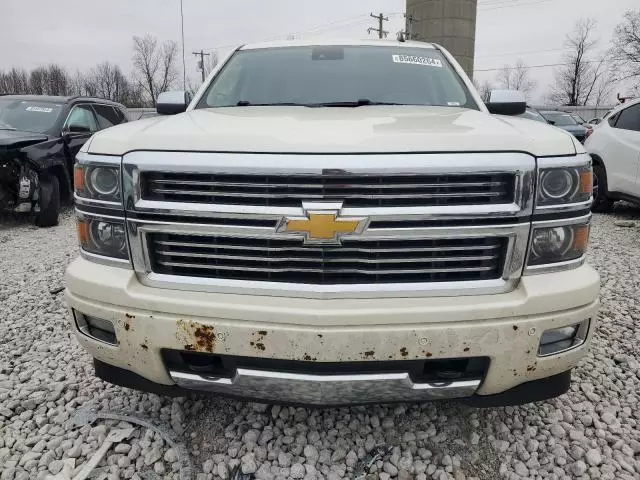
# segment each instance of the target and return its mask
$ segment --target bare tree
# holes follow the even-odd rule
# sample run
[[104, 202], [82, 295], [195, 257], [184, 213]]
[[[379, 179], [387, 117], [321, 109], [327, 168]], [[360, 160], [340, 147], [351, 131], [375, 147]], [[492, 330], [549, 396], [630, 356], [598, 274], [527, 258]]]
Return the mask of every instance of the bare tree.
[[147, 95], [150, 102], [155, 105], [158, 94], [168, 90], [176, 80], [178, 76], [177, 61], [177, 55], [178, 47], [176, 42], [172, 41], [166, 41], [160, 46], [157, 39], [149, 35], [143, 37], [133, 36], [134, 46], [133, 62], [137, 81]]
[[593, 37], [593, 31], [596, 25], [596, 21], [592, 19], [582, 19], [576, 22], [573, 33], [567, 36], [564, 46], [569, 50], [563, 57], [564, 65], [558, 68], [555, 73], [555, 82], [548, 99], [554, 103], [571, 106], [585, 105], [591, 102], [594, 92], [598, 84], [607, 71], [607, 61], [603, 58], [595, 61], [588, 56], [593, 53], [598, 42]]
[[481, 98], [485, 102], [489, 101], [490, 94], [494, 87], [492, 83], [488, 80], [484, 80], [483, 83], [476, 79], [474, 79], [473, 83]]
[[30, 71], [29, 78], [29, 93], [37, 95], [42, 95], [46, 94], [47, 88], [47, 79], [46, 81], [47, 72], [45, 67], [38, 67]]
[[29, 93], [40, 95], [67, 95], [69, 92], [69, 81], [67, 73], [60, 65], [53, 64], [46, 66], [37, 67], [30, 72], [28, 86], [29, 84]]
[[611, 105], [611, 97], [614, 87], [617, 82], [611, 69], [607, 69], [598, 79], [595, 85], [591, 103], [597, 107], [601, 105]]
[[47, 73], [46, 77], [47, 83], [47, 93], [50, 95], [67, 95], [69, 88], [67, 71], [62, 67], [55, 64], [50, 64], [47, 68]]
[[109, 62], [102, 62], [92, 69], [85, 79], [85, 90], [91, 92], [90, 94], [103, 98], [122, 103], [129, 93], [130, 87], [129, 81], [117, 65], [110, 64]]
[[530, 79], [530, 71], [529, 69], [522, 59], [519, 59], [514, 66], [506, 65], [496, 74], [496, 81], [501, 89], [516, 90], [523, 92], [527, 98], [529, 98], [537, 86], [537, 81]]
[[6, 72], [0, 72], [0, 93], [9, 94], [24, 94], [28, 93], [28, 77], [27, 72], [23, 69], [12, 68]]
[[623, 21], [617, 25], [613, 35], [611, 52], [620, 79], [627, 79], [632, 78], [636, 80], [636, 85], [640, 80], [640, 9], [636, 10], [630, 10], [625, 13]]
[[86, 89], [86, 85], [87, 79], [85, 75], [78, 70], [73, 75], [69, 77], [69, 95], [88, 95]]
[[128, 88], [121, 98], [120, 102], [128, 107], [135, 108], [139, 108], [144, 107], [148, 104], [145, 100], [145, 93], [140, 85], [133, 77], [128, 80]]

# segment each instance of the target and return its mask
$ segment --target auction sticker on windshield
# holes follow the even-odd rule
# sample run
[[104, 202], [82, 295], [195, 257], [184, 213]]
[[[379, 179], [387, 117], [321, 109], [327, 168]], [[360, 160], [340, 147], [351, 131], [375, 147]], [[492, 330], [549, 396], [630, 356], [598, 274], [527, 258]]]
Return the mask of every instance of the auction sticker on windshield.
[[399, 63], [421, 65], [441, 68], [443, 67], [442, 60], [429, 57], [414, 56], [408, 55], [392, 55], [393, 61], [395, 63]]
[[45, 113], [49, 113], [53, 112], [53, 109], [48, 107], [41, 107], [33, 106], [29, 106], [25, 108], [26, 111], [39, 112]]

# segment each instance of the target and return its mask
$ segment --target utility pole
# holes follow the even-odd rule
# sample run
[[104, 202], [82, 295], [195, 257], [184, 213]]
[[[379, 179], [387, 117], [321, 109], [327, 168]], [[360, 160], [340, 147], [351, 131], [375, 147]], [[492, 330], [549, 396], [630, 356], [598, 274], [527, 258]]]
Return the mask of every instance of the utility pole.
[[182, 49], [183, 76], [183, 90], [186, 91], [186, 67], [185, 55], [184, 32], [184, 23], [183, 4], [183, 0], [180, 0], [181, 29]]
[[192, 52], [196, 57], [200, 56], [200, 60], [198, 62], [198, 67], [201, 71], [202, 75], [202, 81], [204, 84], [205, 78], [205, 71], [204, 56], [208, 56], [211, 54], [209, 53], [204, 53], [204, 49], [199, 52]]
[[372, 13], [369, 15], [373, 18], [378, 20], [378, 28], [370, 27], [367, 30], [369, 34], [372, 30], [378, 32], [378, 37], [381, 39], [387, 37], [388, 31], [383, 30], [384, 23], [382, 22], [389, 21], [389, 17], [385, 17], [381, 12], [379, 15], [375, 15]]
[[406, 24], [405, 33], [406, 31], [406, 39], [408, 40], [412, 40], [413, 38], [413, 24], [415, 21], [414, 17], [412, 14], [408, 14], [410, 15], [405, 14]]

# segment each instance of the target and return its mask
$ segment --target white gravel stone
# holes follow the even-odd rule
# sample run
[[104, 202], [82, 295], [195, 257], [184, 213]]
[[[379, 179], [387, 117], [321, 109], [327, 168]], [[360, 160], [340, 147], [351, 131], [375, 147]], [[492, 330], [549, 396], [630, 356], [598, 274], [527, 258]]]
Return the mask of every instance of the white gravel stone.
[[585, 457], [586, 462], [591, 466], [599, 466], [602, 462], [602, 457], [599, 450], [597, 449], [591, 449], [586, 452]]
[[303, 478], [305, 475], [305, 469], [303, 465], [299, 463], [296, 463], [291, 466], [290, 470], [290, 474], [291, 478], [298, 479]]

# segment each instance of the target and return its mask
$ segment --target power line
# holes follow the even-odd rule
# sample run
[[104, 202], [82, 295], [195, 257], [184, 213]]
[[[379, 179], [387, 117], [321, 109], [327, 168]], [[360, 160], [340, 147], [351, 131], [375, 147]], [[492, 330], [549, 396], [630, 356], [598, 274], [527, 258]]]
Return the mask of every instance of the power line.
[[384, 30], [384, 22], [389, 20], [389, 18], [384, 16], [381, 12], [379, 15], [375, 15], [371, 12], [370, 16], [378, 21], [378, 28], [370, 27], [366, 30], [369, 34], [373, 31], [378, 32], [379, 39], [386, 38], [389, 32]]
[[199, 52], [192, 52], [196, 57], [200, 57], [199, 61], [198, 66], [201, 71], [202, 75], [202, 81], [204, 84], [205, 78], [205, 71], [204, 56], [209, 56], [212, 54], [208, 53], [204, 53], [204, 49]]
[[[294, 32], [288, 32], [281, 35], [256, 40], [255, 42], [263, 42], [281, 39], [293, 35], [299, 35], [309, 33], [316, 33], [333, 29], [346, 27], [357, 23], [361, 23], [365, 21], [366, 14], [362, 14], [352, 17], [348, 17], [340, 20], [336, 20], [329, 22], [317, 25], [308, 29]], [[208, 48], [208, 50], [214, 50], [235, 47], [243, 42], [236, 42], [230, 44], [220, 45]]]
[[524, 6], [535, 5], [543, 3], [547, 3], [554, 0], [539, 0], [534, 2], [522, 3], [519, 2], [517, 3], [500, 5], [496, 4], [498, 6], [489, 5], [489, 8], [482, 8], [478, 7], [478, 9], [486, 12], [487, 11], [497, 10], [507, 8], [511, 8]]
[[544, 53], [551, 52], [567, 51], [567, 48], [553, 48], [555, 49], [539, 50], [531, 50], [519, 52], [514, 52], [486, 55], [475, 57], [478, 58], [490, 58], [504, 56], [511, 56], [511, 55], [515, 56]]
[[[517, 66], [503, 66], [505, 67], [486, 69], [474, 69], [474, 72], [486, 72], [504, 70], [511, 70], [521, 68]], [[526, 65], [526, 68], [541, 68], [561, 66], [567, 66], [572, 64], [570, 63], [554, 63], [552, 64], [528, 65]], [[580, 63], [599, 63], [601, 62], [608, 63], [612, 62], [612, 60], [585, 60]]]

